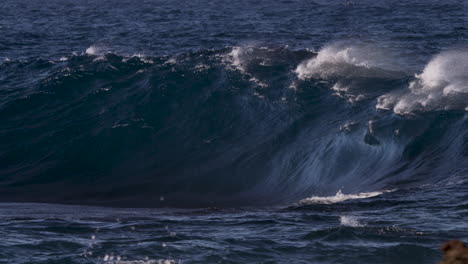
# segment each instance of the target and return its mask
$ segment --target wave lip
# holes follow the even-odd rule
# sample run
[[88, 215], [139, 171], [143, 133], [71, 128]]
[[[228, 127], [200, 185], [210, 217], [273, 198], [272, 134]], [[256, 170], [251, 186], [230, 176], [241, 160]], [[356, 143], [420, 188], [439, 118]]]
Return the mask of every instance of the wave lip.
[[313, 196], [299, 201], [298, 204], [300, 205], [323, 204], [333, 204], [342, 202], [348, 200], [360, 199], [364, 199], [378, 196], [384, 193], [391, 192], [395, 191], [393, 190], [389, 190], [369, 192], [365, 192], [354, 194], [343, 194], [341, 190], [340, 190], [333, 196]]
[[370, 45], [364, 45], [348, 44], [344, 42], [337, 42], [326, 46], [319, 50], [316, 56], [299, 64], [294, 71], [299, 80], [317, 80], [332, 85], [330, 89], [334, 91], [333, 95], [337, 96], [352, 104], [380, 96], [392, 89], [408, 76], [395, 61], [394, 57], [386, 55], [386, 52]]
[[377, 109], [393, 110], [396, 114], [410, 114], [414, 112], [421, 112], [443, 110], [468, 110], [468, 105], [465, 103], [468, 98], [468, 77], [467, 73], [468, 69], [468, 50], [453, 50], [443, 52], [434, 57], [425, 67], [421, 74], [415, 74], [415, 80], [410, 83], [408, 89], [394, 93], [384, 94], [378, 98]]
[[344, 43], [338, 42], [326, 46], [319, 50], [317, 56], [298, 65], [295, 71], [299, 79], [318, 78], [326, 79], [333, 78], [357, 78], [362, 77], [366, 78], [379, 77], [394, 77], [395, 73], [391, 70], [395, 67], [390, 57], [383, 55], [383, 52], [376, 48], [364, 45], [363, 46], [351, 45]]

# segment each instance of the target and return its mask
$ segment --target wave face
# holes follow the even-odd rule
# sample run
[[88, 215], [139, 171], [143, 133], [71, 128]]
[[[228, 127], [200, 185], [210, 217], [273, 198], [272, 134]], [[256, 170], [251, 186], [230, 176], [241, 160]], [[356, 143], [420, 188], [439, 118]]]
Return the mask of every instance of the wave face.
[[24, 60], [5, 60], [0, 66], [1, 97], [0, 102], [0, 199], [7, 201], [29, 201], [148, 206], [247, 206], [289, 204], [309, 197], [309, 203], [317, 196], [333, 197], [336, 193], [379, 193], [385, 190], [418, 186], [465, 173], [467, 167], [466, 74], [468, 53], [462, 50], [443, 52], [433, 58], [420, 73], [401, 71], [385, 54], [375, 49], [335, 43], [316, 52], [278, 47], [244, 46], [185, 53], [175, 56], [146, 57], [142, 56], [121, 56], [93, 46], [85, 52], [50, 61], [39, 58]]

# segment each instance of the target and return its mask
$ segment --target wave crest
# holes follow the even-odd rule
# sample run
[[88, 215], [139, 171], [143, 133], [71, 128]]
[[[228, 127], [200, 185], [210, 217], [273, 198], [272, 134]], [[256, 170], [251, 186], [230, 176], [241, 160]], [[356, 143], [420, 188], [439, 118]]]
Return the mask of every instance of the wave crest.
[[467, 110], [468, 88], [468, 50], [460, 50], [456, 51], [449, 51], [443, 52], [433, 58], [426, 66], [421, 74], [415, 75], [415, 80], [411, 82], [406, 90], [386, 94], [379, 97], [376, 108], [381, 109], [393, 110], [396, 114], [409, 114], [420, 111], [455, 110]]
[[326, 46], [319, 51], [316, 57], [310, 59], [300, 64], [295, 71], [300, 79], [315, 78], [323, 78], [321, 79], [335, 78], [382, 77], [387, 76], [390, 70], [394, 67], [392, 62], [390, 62], [389, 58], [384, 56], [382, 51], [373, 47], [364, 45], [360, 46], [338, 42]]

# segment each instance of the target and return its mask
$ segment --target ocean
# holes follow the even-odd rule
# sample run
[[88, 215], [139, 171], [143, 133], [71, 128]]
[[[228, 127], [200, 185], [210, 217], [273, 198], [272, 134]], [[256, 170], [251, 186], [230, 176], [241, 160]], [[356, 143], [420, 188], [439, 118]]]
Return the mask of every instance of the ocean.
[[0, 15], [0, 263], [358, 263], [438, 263], [442, 256], [440, 245], [450, 239], [468, 240], [468, 1], [396, 0], [242, 0], [232, 1], [210, 0], [173, 1], [151, 0], [1, 0]]

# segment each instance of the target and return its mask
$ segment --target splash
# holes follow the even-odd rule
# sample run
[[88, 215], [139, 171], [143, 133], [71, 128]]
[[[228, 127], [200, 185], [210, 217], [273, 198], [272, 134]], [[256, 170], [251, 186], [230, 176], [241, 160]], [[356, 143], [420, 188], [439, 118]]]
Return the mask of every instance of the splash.
[[342, 226], [357, 227], [361, 227], [365, 226], [365, 225], [359, 222], [356, 218], [357, 217], [351, 216], [340, 216], [340, 223]]
[[379, 109], [393, 110], [395, 113], [404, 115], [416, 112], [420, 112], [444, 110], [467, 110], [468, 106], [468, 50], [459, 50], [455, 51], [445, 51], [434, 57], [426, 66], [421, 74], [415, 75], [415, 80], [410, 83], [407, 90], [398, 92], [390, 93], [380, 96], [377, 103], [376, 108]]
[[339, 78], [362, 77], [370, 77], [379, 73], [374, 70], [381, 68], [383, 69], [389, 67], [391, 64], [381, 53], [378, 49], [368, 46], [359, 46], [349, 45], [342, 43], [334, 43], [323, 48], [318, 52], [317, 56], [300, 64], [296, 69], [295, 72], [300, 79], [315, 78], [320, 78], [324, 79], [341, 77]]
[[393, 190], [380, 191], [370, 192], [364, 192], [356, 194], [343, 194], [341, 190], [340, 190], [333, 196], [315, 196], [301, 200], [299, 203], [300, 205], [321, 204], [333, 204], [341, 202], [348, 200], [361, 199], [369, 198], [381, 195], [382, 194], [388, 192], [392, 192]]
[[243, 56], [245, 51], [244, 50], [242, 47], [233, 47], [230, 53], [227, 55], [226, 60], [231, 62], [232, 66], [233, 66], [242, 72], [245, 72], [244, 63], [242, 57]]
[[366, 95], [358, 93], [353, 93], [352, 88], [352, 86], [341, 84], [343, 83], [338, 82], [334, 84], [334, 85], [331, 89], [336, 92], [333, 94], [339, 97], [340, 97], [353, 104], [363, 100], [366, 99]]
[[[269, 51], [275, 51], [265, 47], [248, 46], [238, 47], [232, 47], [231, 52], [230, 52], [224, 56], [223, 61], [232, 69], [236, 70], [240, 72], [244, 75], [249, 78], [249, 81], [255, 84], [260, 87], [265, 88], [269, 85], [263, 81], [257, 76], [250, 71], [251, 68], [260, 65], [264, 66], [268, 64], [270, 60], [269, 55]], [[258, 96], [261, 98], [263, 96]]]
[[87, 48], [85, 52], [87, 55], [91, 55], [100, 56], [104, 55], [107, 51], [104, 47], [93, 45], [88, 48]]
[[338, 42], [324, 47], [319, 51], [315, 57], [305, 61], [298, 65], [295, 72], [299, 80], [315, 79], [332, 84], [331, 88], [334, 92], [333, 94], [347, 101], [348, 103], [355, 104], [361, 101], [376, 97], [382, 94], [381, 90], [387, 91], [388, 86], [393, 86], [392, 81], [400, 79], [406, 75], [394, 61], [393, 56], [383, 55], [387, 53], [375, 47], [363, 45], [351, 45]]

